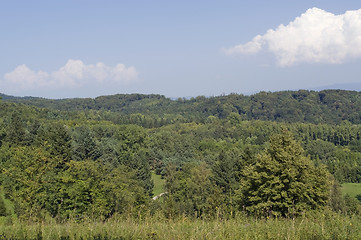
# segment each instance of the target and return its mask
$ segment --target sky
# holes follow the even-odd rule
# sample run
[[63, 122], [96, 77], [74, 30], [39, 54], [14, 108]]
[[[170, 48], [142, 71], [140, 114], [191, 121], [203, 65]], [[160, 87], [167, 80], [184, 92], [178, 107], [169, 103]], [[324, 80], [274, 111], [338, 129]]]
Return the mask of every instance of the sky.
[[180, 1], [164, 0], [70, 0], [54, 1], [2, 0], [0, 10], [0, 93], [18, 96], [30, 96], [52, 98], [92, 97], [121, 93], [161, 94], [170, 97], [211, 96], [233, 93], [247, 94], [262, 91], [273, 91], [307, 89], [338, 84], [361, 83], [361, 2], [357, 0], [294, 1], [280, 0], [268, 1], [256, 0], [248, 1], [184, 0]]

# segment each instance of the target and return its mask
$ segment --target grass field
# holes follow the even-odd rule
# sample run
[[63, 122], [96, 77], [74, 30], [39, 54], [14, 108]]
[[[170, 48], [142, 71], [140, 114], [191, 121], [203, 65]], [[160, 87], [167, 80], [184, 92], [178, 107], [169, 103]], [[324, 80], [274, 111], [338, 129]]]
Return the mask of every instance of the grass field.
[[165, 180], [160, 177], [162, 176], [158, 175], [156, 175], [152, 170], [152, 179], [154, 183], [153, 194], [155, 196], [156, 196], [161, 193], [164, 192], [164, 186]]
[[356, 198], [358, 194], [359, 195], [361, 196], [361, 183], [346, 183], [342, 184], [342, 194], [344, 195], [349, 194], [350, 196]]
[[284, 218], [276, 219], [259, 219], [251, 217], [240, 216], [227, 220], [206, 220], [181, 218], [174, 220], [167, 220], [163, 218], [151, 217], [138, 221], [130, 219], [126, 220], [118, 219], [111, 219], [105, 222], [94, 222], [74, 223], [70, 222], [62, 224], [52, 223], [26, 223], [14, 222], [10, 224], [0, 224], [0, 239], [72, 239], [172, 239], [253, 239], [347, 239], [361, 239], [361, 218], [353, 216], [344, 216], [327, 211], [318, 213], [311, 213], [307, 216], [291, 219]]

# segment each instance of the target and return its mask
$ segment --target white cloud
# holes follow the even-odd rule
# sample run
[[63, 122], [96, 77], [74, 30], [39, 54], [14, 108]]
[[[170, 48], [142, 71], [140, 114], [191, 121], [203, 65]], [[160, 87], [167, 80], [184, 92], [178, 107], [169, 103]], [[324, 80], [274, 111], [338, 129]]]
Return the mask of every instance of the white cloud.
[[25, 65], [21, 65], [15, 68], [12, 72], [6, 73], [0, 83], [1, 91], [10, 94], [16, 94], [33, 90], [43, 91], [44, 89], [55, 90], [78, 89], [84, 87], [88, 88], [97, 87], [104, 87], [126, 85], [137, 80], [138, 73], [134, 67], [127, 67], [122, 64], [118, 64], [114, 67], [110, 67], [100, 62], [94, 65], [86, 65], [80, 60], [70, 60], [66, 64], [57, 71], [49, 73], [42, 71], [33, 71]]
[[36, 72], [30, 69], [25, 65], [21, 65], [17, 67], [16, 67], [14, 71], [6, 74], [4, 75], [5, 81], [6, 82], [10, 83], [16, 88], [20, 88], [22, 89], [27, 88], [31, 88], [35, 85], [42, 86], [42, 87], [47, 85], [46, 81], [49, 76], [49, 74], [45, 72], [41, 71]]
[[336, 15], [317, 8], [307, 9], [306, 12], [287, 25], [279, 25], [276, 30], [270, 29], [263, 35], [259, 35], [255, 37], [248, 43], [238, 45], [223, 51], [227, 54], [254, 54], [263, 50], [273, 53], [277, 58], [279, 66], [288, 66], [299, 63], [331, 63], [329, 64], [343, 63], [349, 59], [361, 57], [361, 9], [354, 11], [348, 11], [341, 15]]

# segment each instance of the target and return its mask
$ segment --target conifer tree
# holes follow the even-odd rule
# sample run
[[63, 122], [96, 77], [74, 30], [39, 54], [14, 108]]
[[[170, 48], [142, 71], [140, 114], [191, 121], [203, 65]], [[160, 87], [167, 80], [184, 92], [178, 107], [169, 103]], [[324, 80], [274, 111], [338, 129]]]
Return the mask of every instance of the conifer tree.
[[7, 128], [7, 132], [6, 135], [7, 139], [5, 139], [13, 145], [21, 145], [25, 144], [26, 136], [26, 129], [24, 121], [20, 112], [16, 111], [11, 115], [9, 124]]

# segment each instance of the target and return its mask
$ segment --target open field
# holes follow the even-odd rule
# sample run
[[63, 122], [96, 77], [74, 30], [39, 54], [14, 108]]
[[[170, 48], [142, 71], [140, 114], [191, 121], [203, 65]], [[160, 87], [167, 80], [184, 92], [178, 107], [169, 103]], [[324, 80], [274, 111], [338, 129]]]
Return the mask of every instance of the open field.
[[345, 195], [347, 194], [351, 196], [352, 197], [356, 198], [358, 195], [361, 196], [361, 183], [345, 183], [343, 184], [342, 185], [342, 194]]
[[164, 186], [165, 180], [160, 177], [162, 176], [158, 175], [156, 175], [152, 170], [152, 179], [154, 183], [153, 194], [155, 196], [159, 195], [160, 193], [164, 192]]

